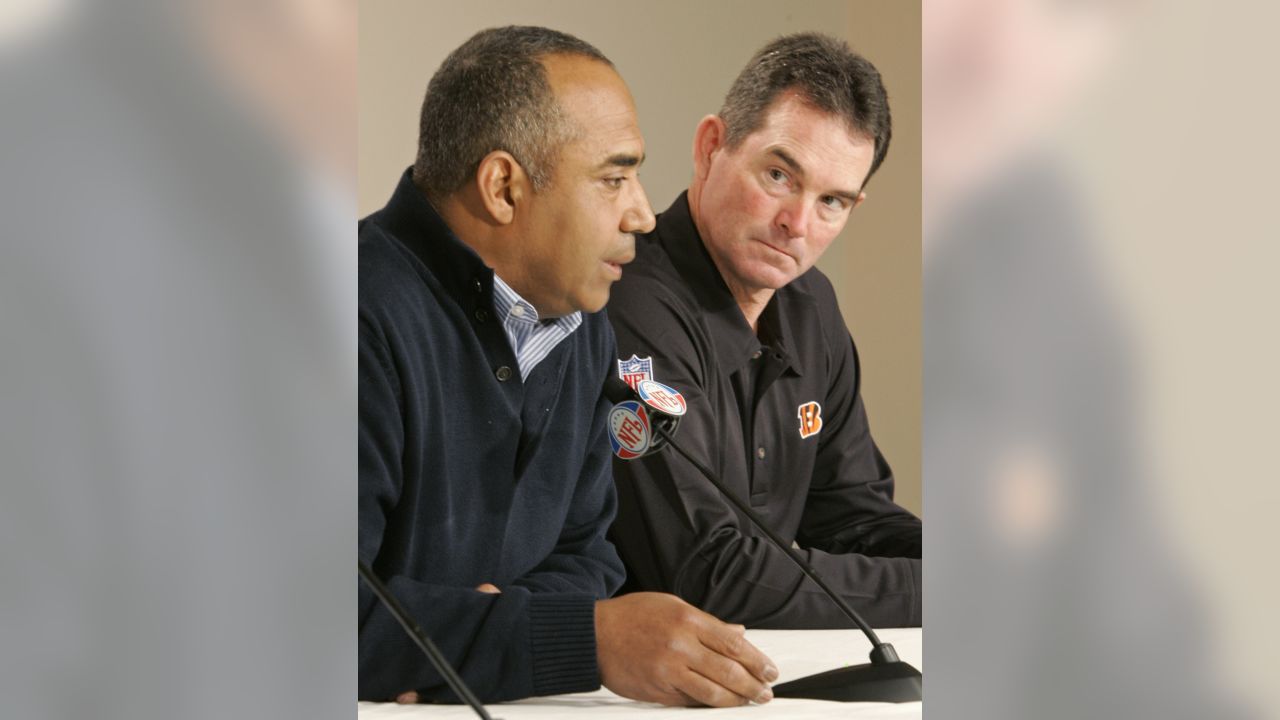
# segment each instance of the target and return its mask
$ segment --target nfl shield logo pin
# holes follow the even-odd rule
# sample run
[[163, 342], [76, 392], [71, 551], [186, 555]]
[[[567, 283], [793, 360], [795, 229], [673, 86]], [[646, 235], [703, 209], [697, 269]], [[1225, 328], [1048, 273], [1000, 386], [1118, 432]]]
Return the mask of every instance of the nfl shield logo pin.
[[652, 362], [651, 357], [640, 358], [633, 354], [629, 359], [617, 361], [619, 377], [635, 391], [640, 382], [653, 379], [652, 374]]

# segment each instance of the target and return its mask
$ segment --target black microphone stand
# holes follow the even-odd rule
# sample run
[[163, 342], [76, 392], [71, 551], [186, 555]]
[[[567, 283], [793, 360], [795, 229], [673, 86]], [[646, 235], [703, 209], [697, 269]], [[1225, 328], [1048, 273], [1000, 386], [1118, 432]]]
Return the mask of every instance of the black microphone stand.
[[358, 561], [360, 575], [405, 631], [414, 641], [446, 682], [454, 693], [471, 707], [482, 720], [494, 720], [430, 638], [412, 618], [407, 611], [385, 585], [363, 561]]
[[872, 645], [869, 664], [843, 667], [780, 684], [772, 688], [775, 697], [820, 699], [847, 702], [909, 702], [922, 700], [922, 674], [914, 667], [900, 659], [891, 644], [880, 641], [874, 630], [849, 605], [744, 502], [726, 488], [710, 469], [675, 443], [666, 423], [654, 422], [652, 426], [656, 435], [681, 456], [695, 466], [706, 479], [759, 529], [835, 602], [840, 609], [867, 637]]

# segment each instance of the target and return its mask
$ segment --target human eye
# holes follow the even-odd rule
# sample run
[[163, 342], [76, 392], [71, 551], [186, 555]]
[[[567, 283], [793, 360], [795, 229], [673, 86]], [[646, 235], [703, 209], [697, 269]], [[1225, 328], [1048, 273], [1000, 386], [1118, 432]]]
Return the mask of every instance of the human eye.
[[778, 184], [783, 184], [787, 182], [788, 176], [784, 171], [776, 167], [771, 167], [766, 170], [766, 175], [771, 182]]
[[822, 198], [821, 201], [828, 209], [840, 211], [846, 209], [848, 202], [842, 197], [834, 195], [827, 195]]
[[627, 178], [620, 176], [613, 176], [611, 177], [607, 177], [602, 180], [607, 187], [614, 190], [619, 190]]

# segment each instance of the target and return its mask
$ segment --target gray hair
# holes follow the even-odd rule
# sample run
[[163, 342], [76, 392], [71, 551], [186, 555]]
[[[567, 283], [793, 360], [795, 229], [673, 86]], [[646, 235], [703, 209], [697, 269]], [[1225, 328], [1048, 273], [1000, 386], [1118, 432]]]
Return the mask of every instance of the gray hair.
[[845, 42], [817, 33], [799, 33], [780, 37], [759, 50], [740, 73], [726, 96], [720, 115], [726, 126], [726, 145], [732, 149], [764, 125], [766, 112], [782, 92], [795, 91], [818, 110], [844, 118], [853, 133], [872, 139], [874, 143], [874, 157], [867, 176], [867, 181], [885, 159], [891, 136], [891, 118], [887, 95], [878, 70], [866, 59], [850, 50]]
[[551, 89], [541, 58], [553, 54], [580, 55], [613, 65], [597, 48], [571, 35], [541, 27], [509, 26], [480, 31], [451, 53], [430, 80], [422, 106], [418, 153], [413, 170], [414, 183], [431, 198], [443, 198], [462, 188], [475, 174], [482, 159], [494, 150], [508, 151], [528, 174], [536, 192], [549, 185], [560, 149], [580, 132], [564, 114]]

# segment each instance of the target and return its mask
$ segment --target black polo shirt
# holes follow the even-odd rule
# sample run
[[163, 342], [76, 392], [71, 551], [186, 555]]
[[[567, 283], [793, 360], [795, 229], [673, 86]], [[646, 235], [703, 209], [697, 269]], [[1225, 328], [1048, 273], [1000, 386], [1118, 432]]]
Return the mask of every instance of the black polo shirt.
[[[784, 539], [793, 540], [821, 575], [875, 627], [916, 626], [921, 624], [921, 521], [893, 502], [893, 477], [871, 437], [860, 394], [858, 358], [829, 280], [815, 267], [773, 295], [753, 333], [707, 252], [691, 218], [684, 193], [659, 218], [654, 232], [637, 240], [637, 257], [613, 289], [608, 311], [616, 333], [620, 361], [651, 359], [652, 378], [682, 391], [690, 406], [678, 432], [682, 443], [717, 472], [730, 489], [749, 502]], [[793, 628], [847, 627], [850, 623], [823, 593], [759, 533], [686, 461], [668, 452], [633, 461], [613, 461], [620, 506], [610, 535], [628, 568], [628, 590], [669, 591], [728, 621], [756, 627]]]

